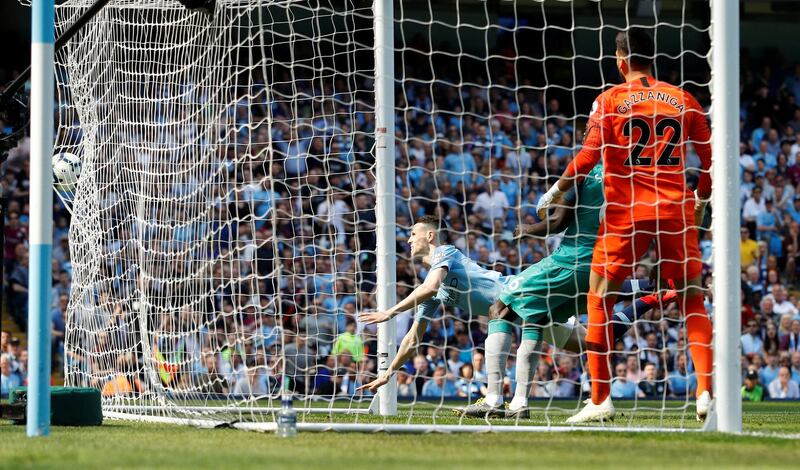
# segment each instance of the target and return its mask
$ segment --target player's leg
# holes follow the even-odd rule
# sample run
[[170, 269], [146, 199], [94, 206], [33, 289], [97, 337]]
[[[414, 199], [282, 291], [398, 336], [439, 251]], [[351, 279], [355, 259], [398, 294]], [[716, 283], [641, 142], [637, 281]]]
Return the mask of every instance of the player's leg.
[[600, 230], [593, 254], [592, 269], [589, 281], [589, 292], [587, 301], [588, 325], [586, 340], [587, 359], [592, 388], [592, 396], [590, 402], [578, 413], [567, 420], [568, 424], [574, 424], [613, 419], [615, 412], [610, 396], [611, 370], [610, 372], [609, 356], [614, 339], [613, 325], [611, 321], [616, 297], [624, 280], [633, 270], [634, 260], [639, 259], [646, 251], [652, 239], [651, 231], [647, 230], [638, 231], [632, 227], [623, 228], [617, 227], [609, 233], [609, 226], [603, 223]]
[[570, 333], [566, 329], [572, 325], [554, 326], [568, 321], [576, 309], [576, 305], [585, 305], [585, 294], [581, 294], [578, 286], [588, 283], [588, 272], [580, 272], [560, 266], [549, 257], [532, 266], [527, 274], [521, 277], [510, 294], [502, 298], [523, 321], [522, 337], [517, 352], [515, 393], [509, 408], [509, 417], [527, 417], [528, 396], [541, 353], [543, 340], [559, 346]]
[[611, 320], [613, 316], [613, 307], [616, 301], [616, 293], [619, 289], [621, 281], [606, 278], [592, 270], [590, 278], [590, 287], [587, 301], [588, 323], [587, 337], [585, 338], [589, 371], [592, 381], [592, 404], [600, 404], [610, 396], [610, 386], [611, 374], [609, 362], [609, 353], [614, 343], [614, 329]]
[[454, 414], [472, 417], [479, 417], [504, 416], [502, 387], [504, 376], [504, 369], [511, 346], [513, 330], [512, 324], [518, 321], [518, 317], [514, 311], [501, 300], [497, 300], [490, 308], [489, 315], [488, 334], [485, 344], [485, 355], [487, 371], [487, 396], [463, 408], [454, 408]]
[[[677, 299], [677, 292], [672, 288], [663, 294], [658, 292], [648, 294], [635, 300], [631, 304], [620, 311], [614, 313], [613, 320], [613, 338], [620, 338], [624, 336], [637, 318], [658, 305], [667, 305]], [[545, 340], [555, 345], [561, 349], [581, 354], [586, 350], [585, 339], [587, 331], [573, 315], [566, 323], [553, 323], [549, 330], [545, 330]], [[580, 312], [587, 312], [584, 306]], [[625, 287], [623, 283], [622, 292], [625, 293]]]
[[701, 286], [701, 279], [699, 275], [688, 281], [685, 286], [676, 281], [676, 288], [679, 293], [679, 304], [685, 314], [688, 342], [697, 377], [698, 384], [696, 393], [698, 397], [704, 392], [711, 392], [711, 378], [713, 363], [712, 340], [713, 336], [711, 323], [705, 310], [703, 292]]
[[528, 405], [528, 398], [537, 367], [540, 359], [543, 343], [542, 327], [535, 325], [525, 325], [523, 329], [521, 341], [517, 350], [516, 371], [515, 379], [516, 383], [514, 396], [509, 406], [508, 412], [507, 416], [511, 418], [525, 418], [529, 417]]
[[489, 315], [488, 334], [485, 344], [485, 349], [488, 382], [487, 386], [488, 390], [485, 400], [490, 406], [499, 407], [503, 404], [503, 383], [505, 366], [511, 348], [513, 329], [512, 324], [518, 320], [516, 313], [500, 299], [490, 309]]
[[705, 309], [701, 279], [702, 265], [700, 261], [697, 230], [691, 227], [681, 231], [681, 227], [670, 227], [666, 233], [659, 237], [659, 250], [662, 255], [662, 277], [674, 280], [679, 299], [679, 304], [686, 320], [687, 337], [697, 378], [697, 417], [703, 421], [707, 415], [711, 399], [711, 388], [713, 361], [712, 338], [712, 326]]

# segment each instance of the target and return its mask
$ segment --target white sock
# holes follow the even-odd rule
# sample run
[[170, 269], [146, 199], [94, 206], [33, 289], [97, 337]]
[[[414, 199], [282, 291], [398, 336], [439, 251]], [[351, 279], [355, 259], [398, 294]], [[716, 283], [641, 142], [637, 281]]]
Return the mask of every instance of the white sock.
[[507, 358], [511, 345], [511, 335], [503, 332], [494, 332], [488, 336], [485, 342], [486, 352], [487, 382], [488, 393], [485, 398], [486, 403], [492, 406], [501, 406], [503, 402], [503, 398], [502, 387], [504, 375], [504, 370]]
[[542, 346], [542, 342], [533, 340], [522, 340], [517, 350], [516, 379], [515, 393], [510, 406], [511, 409], [518, 409], [522, 407], [527, 407], [531, 384], [537, 367]]

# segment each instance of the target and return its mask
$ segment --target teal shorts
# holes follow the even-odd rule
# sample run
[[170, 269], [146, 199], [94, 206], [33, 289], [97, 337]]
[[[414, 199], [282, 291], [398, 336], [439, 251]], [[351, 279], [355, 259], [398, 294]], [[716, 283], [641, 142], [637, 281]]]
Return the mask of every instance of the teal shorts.
[[550, 258], [544, 258], [538, 263], [531, 266], [508, 282], [500, 295], [500, 300], [514, 311], [523, 321], [525, 325], [547, 326], [552, 323], [566, 323], [569, 318], [586, 311], [586, 305], [589, 286], [590, 271], [581, 271], [560, 266]]

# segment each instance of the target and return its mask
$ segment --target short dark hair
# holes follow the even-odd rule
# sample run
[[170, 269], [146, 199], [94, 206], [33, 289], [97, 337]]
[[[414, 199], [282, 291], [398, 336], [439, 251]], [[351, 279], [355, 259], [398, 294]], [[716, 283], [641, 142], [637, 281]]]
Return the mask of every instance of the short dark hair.
[[628, 57], [629, 62], [633, 68], [640, 69], [652, 66], [655, 55], [655, 43], [651, 35], [646, 29], [639, 27], [631, 27], [626, 30], [619, 32], [616, 37], [616, 48]]
[[416, 223], [428, 225], [438, 230], [442, 227], [440, 219], [436, 216], [432, 215], [424, 215], [416, 220]]

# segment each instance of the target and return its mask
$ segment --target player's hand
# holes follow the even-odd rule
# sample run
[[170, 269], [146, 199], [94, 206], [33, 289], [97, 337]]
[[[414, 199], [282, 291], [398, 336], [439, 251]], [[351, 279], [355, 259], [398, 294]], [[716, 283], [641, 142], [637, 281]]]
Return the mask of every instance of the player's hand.
[[563, 194], [558, 188], [558, 184], [554, 184], [539, 200], [537, 204], [537, 213], [540, 219], [544, 220], [550, 207], [554, 204], [559, 202]]
[[530, 229], [534, 226], [533, 225], [527, 224], [523, 224], [516, 226], [513, 233], [513, 237], [516, 238], [522, 237], [522, 236], [531, 234], [530, 233]]
[[359, 321], [367, 325], [371, 324], [375, 324], [385, 322], [392, 318], [390, 314], [386, 312], [378, 311], [373, 312], [364, 312], [359, 315]]
[[694, 222], [696, 227], [702, 227], [703, 220], [705, 216], [705, 212], [708, 201], [697, 196], [696, 195], [696, 200], [694, 214]]
[[389, 382], [389, 377], [381, 376], [372, 381], [357, 388], [356, 391], [357, 392], [368, 390], [373, 393], [374, 393], [381, 387]]

